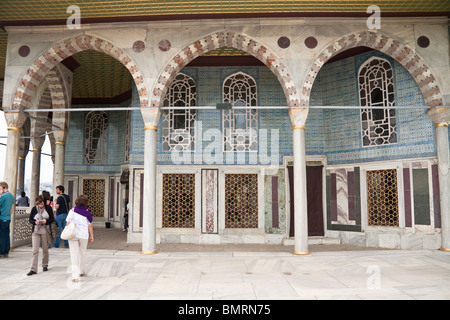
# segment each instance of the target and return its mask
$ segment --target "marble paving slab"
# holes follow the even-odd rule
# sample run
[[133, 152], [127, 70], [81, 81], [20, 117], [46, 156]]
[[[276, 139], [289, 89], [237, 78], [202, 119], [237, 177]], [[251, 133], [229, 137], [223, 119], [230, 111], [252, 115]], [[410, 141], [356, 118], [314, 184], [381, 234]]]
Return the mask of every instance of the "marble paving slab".
[[0, 300], [39, 300], [50, 296], [56, 300], [78, 299], [101, 300], [117, 299], [130, 300], [184, 300], [252, 300], [333, 299], [344, 300], [377, 299], [381, 300], [438, 299], [450, 299], [450, 253], [434, 250], [385, 250], [313, 252], [307, 256], [297, 256], [283, 252], [195, 252], [171, 252], [161, 255], [145, 255], [130, 251], [123, 255], [114, 250], [102, 250], [88, 249], [86, 274], [77, 285], [71, 282], [69, 250], [50, 248], [49, 272], [43, 272], [40, 266], [37, 275], [27, 276], [31, 262], [31, 248], [20, 248], [10, 253], [9, 258], [0, 260]]

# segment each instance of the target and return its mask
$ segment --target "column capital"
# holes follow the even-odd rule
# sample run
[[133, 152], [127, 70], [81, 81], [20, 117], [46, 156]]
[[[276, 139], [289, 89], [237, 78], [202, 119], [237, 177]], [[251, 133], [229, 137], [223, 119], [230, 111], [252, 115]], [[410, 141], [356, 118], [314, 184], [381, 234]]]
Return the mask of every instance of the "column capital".
[[293, 108], [289, 109], [289, 115], [294, 129], [294, 126], [303, 126], [305, 125], [308, 114], [309, 108]]
[[450, 123], [450, 108], [446, 108], [434, 107], [427, 112], [427, 114], [435, 126], [436, 127], [445, 126], [449, 127], [448, 126]]
[[9, 130], [16, 130], [20, 129], [20, 131], [22, 130], [22, 126], [23, 126], [27, 118], [27, 116], [22, 112], [9, 112], [5, 107], [4, 112], [4, 113], [8, 129]]
[[65, 145], [66, 137], [67, 139], [68, 130], [66, 129], [64, 130], [53, 130], [53, 134], [55, 141], [59, 142], [63, 142]]
[[159, 108], [141, 108], [141, 114], [143, 118], [145, 127], [147, 129], [151, 129], [156, 130], [153, 128], [156, 128], [159, 122], [160, 116], [161, 116], [161, 112]]
[[34, 149], [38, 149], [40, 150], [44, 143], [45, 139], [45, 137], [32, 137], [30, 140], [31, 144], [33, 148]]

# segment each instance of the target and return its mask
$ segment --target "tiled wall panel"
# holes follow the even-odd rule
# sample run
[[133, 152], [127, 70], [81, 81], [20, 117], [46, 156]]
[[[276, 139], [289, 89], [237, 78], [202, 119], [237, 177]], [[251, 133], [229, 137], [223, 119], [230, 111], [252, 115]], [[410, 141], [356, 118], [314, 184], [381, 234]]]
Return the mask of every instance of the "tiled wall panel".
[[[374, 51], [324, 65], [321, 69], [311, 91], [311, 107], [306, 124], [306, 154], [311, 155], [327, 155], [327, 164], [332, 165], [435, 156], [434, 127], [423, 109], [407, 109], [397, 110], [399, 142], [393, 145], [370, 147], [362, 147], [359, 110], [325, 109], [315, 109], [314, 106], [359, 105], [357, 78], [358, 68], [370, 57], [374, 55], [388, 59], [394, 70], [396, 106], [424, 105], [424, 100], [417, 85], [407, 70], [392, 58], [376, 51]], [[222, 101], [222, 84], [224, 79], [234, 73], [241, 71], [247, 73], [256, 80], [258, 92], [258, 106], [285, 106], [287, 102], [279, 82], [271, 71], [265, 67], [188, 67], [181, 70], [196, 80], [198, 105], [203, 106], [210, 106]], [[123, 160], [122, 136], [125, 132], [125, 114], [121, 112], [109, 112], [111, 124], [109, 128], [108, 157], [106, 164], [91, 166], [85, 165], [82, 158], [85, 112], [73, 112], [71, 116], [70, 129], [66, 149], [66, 172], [118, 172]], [[267, 129], [267, 137], [260, 135], [260, 146], [268, 145], [267, 150], [260, 148], [259, 153], [250, 153], [250, 158], [255, 159], [259, 165], [269, 156], [278, 152], [278, 163], [282, 165], [284, 156], [292, 156], [292, 135], [291, 124], [287, 110], [258, 110], [259, 129]], [[222, 129], [221, 110], [203, 110], [197, 112], [197, 120], [202, 122], [203, 144], [195, 151], [190, 159], [192, 164], [212, 164], [202, 157], [202, 153], [207, 147], [215, 152], [213, 160], [226, 164], [221, 136], [204, 138], [209, 129]], [[132, 112], [130, 155], [130, 164], [143, 166], [144, 144], [144, 125], [141, 114], [138, 110]], [[161, 130], [158, 130], [157, 164], [174, 164], [170, 152], [162, 152], [161, 141]], [[139, 107], [139, 97], [133, 84], [133, 97], [131, 103], [132, 107]], [[277, 130], [278, 144], [271, 146], [271, 129]], [[249, 154], [245, 154], [240, 162], [235, 159], [234, 164], [250, 164]]]

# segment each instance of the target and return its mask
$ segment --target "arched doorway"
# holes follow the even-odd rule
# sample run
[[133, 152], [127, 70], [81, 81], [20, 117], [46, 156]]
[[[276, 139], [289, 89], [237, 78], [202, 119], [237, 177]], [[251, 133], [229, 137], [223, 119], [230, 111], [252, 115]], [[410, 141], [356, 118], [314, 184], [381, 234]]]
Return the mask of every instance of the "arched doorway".
[[[93, 52], [108, 57], [121, 66], [129, 76], [128, 81], [133, 84], [138, 93], [140, 106], [148, 107], [147, 91], [143, 77], [137, 66], [127, 52], [108, 42], [97, 37], [84, 35], [58, 42], [51, 48], [43, 53], [27, 70], [20, 80], [13, 100], [12, 109], [17, 110], [29, 109], [40, 84], [44, 79], [47, 81], [53, 109], [64, 109], [74, 107], [73, 101], [81, 97], [73, 97], [71, 75], [60, 72], [60, 63], [69, 59], [78, 54]], [[55, 164], [55, 175], [61, 177], [54, 185], [66, 185], [66, 193], [70, 193], [73, 201], [77, 194], [84, 193], [83, 182], [79, 177], [73, 179], [73, 175], [64, 180], [64, 170], [65, 166], [64, 159], [68, 126], [69, 112], [54, 112], [52, 121], [54, 130], [56, 155]], [[104, 177], [108, 189], [103, 199], [102, 218], [107, 219], [111, 217], [121, 219], [123, 205], [119, 199], [126, 196], [120, 185], [120, 168], [116, 175]], [[107, 70], [96, 71], [101, 74]], [[58, 148], [60, 152], [58, 157]]]
[[[164, 237], [169, 241], [179, 241], [184, 238], [193, 241], [202, 237], [211, 241], [220, 241], [220, 237], [227, 232], [236, 241], [242, 240], [244, 232], [235, 232], [231, 229], [244, 229], [251, 234], [251, 241], [264, 242], [264, 197], [262, 185], [277, 186], [273, 193], [273, 205], [278, 215], [277, 191], [284, 195], [284, 171], [271, 179], [264, 177], [256, 166], [249, 171], [242, 167], [236, 171], [236, 166], [226, 166], [224, 155], [222, 163], [210, 162], [208, 167], [203, 170], [199, 165], [190, 167], [164, 168], [159, 167], [154, 184], [157, 191], [156, 200], [154, 230], [160, 233], [160, 241]], [[171, 59], [159, 76], [152, 94], [151, 107], [156, 108], [162, 107], [168, 93], [173, 96], [172, 83], [184, 81], [185, 85], [192, 89], [193, 85], [189, 84], [192, 77], [196, 79], [195, 72], [185, 70], [190, 63], [213, 50], [226, 47], [236, 49], [258, 61], [260, 67], [271, 76], [281, 93], [279, 101], [285, 106], [298, 107], [298, 94], [293, 78], [283, 61], [271, 50], [254, 39], [242, 34], [220, 32], [208, 36], [195, 42], [182, 50]], [[239, 93], [246, 96], [256, 90], [255, 78], [250, 76], [249, 72], [240, 72], [239, 67], [234, 66], [216, 76], [212, 82], [217, 85], [217, 90], [213, 92], [216, 99], [203, 100], [213, 104], [228, 101], [227, 94], [235, 90], [229, 87], [235, 82], [241, 84]], [[217, 120], [214, 124], [216, 130], [226, 127], [233, 121], [241, 121], [239, 126], [233, 128], [240, 131], [239, 139], [247, 142], [253, 139], [244, 135], [244, 131], [251, 127], [257, 128], [256, 122], [257, 112], [237, 113], [221, 110], [198, 116]], [[177, 218], [173, 211], [180, 212], [175, 204], [188, 198], [185, 208], [189, 208], [189, 214], [183, 212], [189, 227], [197, 230], [175, 230], [186, 225], [173, 223]], [[158, 126], [158, 137], [152, 137], [152, 141], [159, 141], [161, 132], [165, 132], [165, 123], [170, 122], [171, 116], [163, 114], [163, 123], [145, 124], [149, 131]], [[252, 99], [234, 99], [229, 99], [229, 103], [237, 107], [243, 104], [248, 108], [261, 106]], [[140, 171], [134, 175], [134, 180], [143, 184], [136, 189], [143, 190], [147, 198], [150, 191], [145, 191], [145, 178]], [[287, 137], [290, 133], [291, 125], [288, 113], [284, 109], [283, 120], [289, 125], [283, 126]], [[149, 211], [139, 201], [142, 195], [134, 197], [134, 208], [142, 208], [143, 212]], [[165, 200], [168, 204], [167, 211], [171, 218], [167, 220], [160, 214]], [[223, 143], [216, 150], [221, 156], [228, 151], [241, 151], [231, 147], [227, 151]], [[240, 146], [244, 152], [255, 151], [253, 146], [244, 146], [245, 142]], [[185, 119], [193, 119], [183, 112], [182, 117], [183, 128], [187, 123]], [[197, 190], [197, 194], [185, 195], [185, 190]], [[203, 203], [197, 199], [203, 200], [211, 195], [212, 202]], [[226, 141], [220, 134], [215, 141]], [[158, 165], [169, 165], [161, 159]], [[212, 208], [207, 212], [199, 211], [203, 208]], [[251, 201], [254, 205], [254, 210], [249, 210]], [[245, 217], [239, 212], [238, 208], [244, 210]], [[157, 148], [160, 159], [165, 158]], [[141, 228], [145, 236], [145, 222]], [[200, 88], [196, 87], [196, 92], [204, 92]], [[224, 88], [230, 89], [222, 96]], [[195, 216], [190, 211], [199, 210]], [[155, 251], [153, 242], [151, 248], [151, 252]], [[174, 131], [183, 129], [174, 126]], [[196, 164], [207, 165], [201, 161]], [[164, 195], [165, 185], [168, 191]], [[166, 227], [174, 230], [162, 230]], [[250, 119], [248, 123], [243, 119]], [[170, 233], [171, 238], [165, 235]], [[184, 231], [190, 235], [185, 236]], [[204, 78], [201, 83], [206, 83]]]

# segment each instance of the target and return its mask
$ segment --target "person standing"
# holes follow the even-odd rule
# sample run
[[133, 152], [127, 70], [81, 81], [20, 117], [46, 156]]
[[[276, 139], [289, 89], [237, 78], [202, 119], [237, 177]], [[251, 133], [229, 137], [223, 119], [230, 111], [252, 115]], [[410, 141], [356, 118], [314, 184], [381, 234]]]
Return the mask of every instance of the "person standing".
[[123, 232], [126, 232], [128, 228], [129, 207], [129, 203], [127, 203], [126, 206], [124, 217], [124, 223]]
[[48, 271], [49, 253], [47, 239], [46, 229], [45, 225], [50, 225], [54, 220], [53, 211], [51, 207], [45, 203], [45, 199], [41, 196], [36, 197], [36, 206], [33, 207], [30, 214], [29, 221], [32, 225], [32, 264], [31, 269], [27, 275], [30, 276], [37, 273], [39, 248], [42, 243], [42, 248], [43, 254], [42, 263], [43, 271]]
[[15, 202], [14, 196], [9, 192], [8, 188], [8, 184], [5, 182], [0, 182], [0, 244], [0, 258], [7, 258], [9, 254], [10, 248], [10, 231], [11, 213], [11, 209]]
[[29, 198], [24, 191], [22, 191], [20, 196], [16, 199], [16, 205], [22, 207], [29, 207], [30, 205], [30, 200]]
[[[66, 218], [67, 218], [70, 206], [70, 197], [66, 194], [64, 194], [64, 186], [60, 185], [56, 187], [56, 192], [58, 196], [56, 202], [55, 206], [56, 212], [56, 221], [58, 225], [59, 232], [59, 236], [55, 238], [54, 247], [59, 249], [61, 239], [60, 235], [66, 225]], [[67, 249], [69, 245], [68, 240], [64, 240], [64, 244]]]
[[79, 195], [75, 201], [75, 207], [70, 210], [66, 220], [68, 225], [71, 223], [75, 223], [76, 227], [76, 233], [75, 237], [69, 240], [69, 244], [72, 268], [72, 282], [79, 282], [79, 278], [85, 274], [85, 257], [88, 241], [93, 243], [94, 239], [92, 222], [93, 220], [92, 215], [87, 207], [88, 199], [85, 195]]
[[52, 198], [49, 192], [45, 190], [44, 191], [43, 189], [42, 194], [41, 194], [45, 201], [46, 205], [51, 205], [49, 206], [53, 207], [53, 203]]

